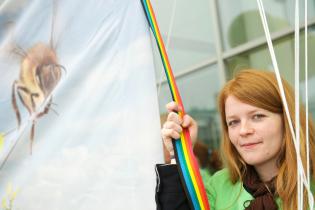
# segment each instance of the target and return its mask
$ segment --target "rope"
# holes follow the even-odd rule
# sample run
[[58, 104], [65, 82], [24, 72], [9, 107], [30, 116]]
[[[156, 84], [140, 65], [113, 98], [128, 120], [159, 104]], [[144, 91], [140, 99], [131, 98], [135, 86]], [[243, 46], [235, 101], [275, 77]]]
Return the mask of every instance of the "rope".
[[[301, 149], [300, 140], [300, 114], [299, 112], [300, 108], [299, 103], [300, 105], [299, 94], [299, 79], [300, 67], [299, 69], [300, 61], [299, 57], [300, 47], [299, 42], [300, 38], [299, 33], [299, 0], [295, 0], [295, 22], [294, 43], [294, 61], [295, 67], [294, 65], [295, 79], [295, 128], [296, 150], [296, 154], [302, 155], [300, 153]], [[302, 210], [303, 208], [303, 186], [301, 177], [299, 174], [301, 169], [297, 166], [297, 172], [298, 176], [297, 179], [298, 209]], [[297, 160], [297, 165], [299, 165], [299, 163]]]
[[[172, 5], [172, 10], [170, 22], [167, 35], [166, 47], [166, 51], [168, 51], [170, 43], [172, 31], [174, 22], [175, 14], [177, 6], [177, 0], [174, 0], [173, 7]], [[160, 78], [158, 88], [158, 96], [160, 96], [160, 93], [162, 81], [164, 77], [163, 78], [164, 74], [163, 73], [164, 69], [162, 67], [160, 73]]]
[[[302, 163], [297, 141], [296, 140], [296, 136], [293, 127], [291, 118], [289, 112], [287, 101], [285, 95], [283, 86], [278, 66], [270, 34], [263, 5], [261, 0], [257, 0], [257, 2], [265, 34], [267, 41], [268, 47], [270, 52], [271, 58], [274, 68], [278, 84], [280, 91], [280, 93], [285, 111], [286, 117], [288, 121], [290, 130], [295, 148], [297, 156], [298, 181], [298, 194], [301, 189], [301, 185], [303, 184], [305, 186], [307, 191], [308, 195], [309, 206], [313, 208], [314, 203], [314, 199], [312, 194], [310, 190], [310, 184], [307, 179], [305, 175], [304, 169]], [[299, 209], [301, 206], [301, 202], [299, 198], [298, 200], [298, 205]], [[301, 198], [301, 192], [297, 197]], [[299, 133], [299, 130], [297, 130], [297, 133]], [[299, 106], [299, 103], [296, 105]], [[298, 112], [296, 113], [299, 113], [299, 109]], [[300, 28], [295, 29], [296, 30]], [[303, 194], [302, 197], [303, 199]]]
[[307, 162], [307, 178], [309, 184], [310, 182], [310, 163], [309, 144], [309, 125], [308, 118], [309, 120], [308, 93], [308, 23], [307, 19], [308, 11], [307, 13], [308, 2], [309, 1], [305, 0], [304, 11], [305, 9], [305, 15], [304, 19], [305, 25], [305, 65], [305, 99], [306, 113], [305, 111], [306, 117], [306, 144]]

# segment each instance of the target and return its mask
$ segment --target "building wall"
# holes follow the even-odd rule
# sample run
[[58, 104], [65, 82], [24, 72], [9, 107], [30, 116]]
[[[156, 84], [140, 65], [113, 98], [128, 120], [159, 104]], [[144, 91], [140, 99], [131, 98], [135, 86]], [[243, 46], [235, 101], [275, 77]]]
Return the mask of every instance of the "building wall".
[[[196, 118], [200, 126], [199, 138], [213, 148], [218, 148], [220, 139], [220, 125], [216, 105], [216, 98], [221, 87], [232, 77], [235, 72], [245, 68], [253, 68], [273, 71], [273, 68], [256, 1], [248, 0], [231, 1], [227, 0], [201, 0], [197, 1], [179, 0], [152, 0], [152, 1], [173, 69], [186, 111], [191, 115]], [[263, 1], [281, 75], [293, 85], [294, 79], [294, 1], [271, 0]], [[315, 59], [310, 59], [315, 53], [315, 1], [308, 0], [308, 59], [309, 110], [315, 117]], [[165, 104], [171, 99], [158, 52], [156, 50], [155, 58], [157, 85], [161, 115], [166, 113]], [[301, 28], [300, 45], [301, 50], [300, 57], [300, 92], [303, 103], [305, 102], [304, 53], [304, 28]], [[300, 26], [304, 26], [304, 2], [300, 1]]]

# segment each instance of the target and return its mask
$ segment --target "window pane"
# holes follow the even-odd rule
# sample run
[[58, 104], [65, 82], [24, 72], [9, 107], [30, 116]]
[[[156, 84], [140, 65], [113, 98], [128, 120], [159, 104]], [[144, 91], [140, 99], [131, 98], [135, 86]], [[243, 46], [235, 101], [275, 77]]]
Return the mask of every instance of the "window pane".
[[[186, 112], [190, 115], [197, 120], [199, 127], [199, 139], [207, 144], [212, 148], [218, 148], [219, 144], [220, 134], [219, 129], [220, 125], [217, 111], [216, 100], [221, 85], [219, 82], [219, 75], [217, 65], [208, 67], [199, 71], [186, 76], [177, 80], [178, 87], [181, 95]], [[166, 113], [165, 104], [171, 101], [170, 92], [167, 84], [163, 84], [160, 94], [159, 98], [160, 106], [160, 110], [161, 116], [165, 118]]]
[[[219, 6], [220, 18], [225, 49], [229, 49], [259, 37], [264, 36], [264, 33], [258, 9], [257, 2], [252, 0], [241, 0], [237, 1], [223, 0], [219, 0]], [[294, 1], [271, 0], [269, 1], [263, 1], [268, 23], [270, 31], [272, 32], [281, 30], [290, 26], [294, 26]], [[315, 11], [314, 1], [308, 1], [308, 15], [309, 19], [314, 21]], [[300, 18], [301, 24], [304, 20], [304, 1], [300, 1]]]
[[[185, 0], [176, 1], [176, 5], [174, 4], [175, 0], [152, 0], [152, 4], [154, 8], [162, 36], [168, 52], [169, 58], [175, 74], [180, 72], [197, 63], [199, 63], [210, 57], [215, 57], [215, 50], [211, 20], [210, 15], [210, 5], [209, 0], [201, 0], [197, 3], [193, 1]], [[155, 52], [155, 61], [157, 68], [157, 78], [159, 78], [162, 66], [160, 57], [154, 42]], [[173, 25], [171, 28], [170, 37], [168, 36], [171, 20], [174, 14]], [[167, 40], [169, 38], [169, 44], [167, 47]]]
[[[230, 79], [235, 71], [245, 68], [253, 67], [252, 68], [269, 70], [273, 71], [273, 68], [269, 52], [267, 46], [262, 46], [264, 47], [257, 48], [242, 54], [238, 55], [226, 60], [226, 64], [228, 71], [228, 75]], [[294, 40], [293, 36], [289, 36], [275, 42], [274, 41], [274, 46], [278, 64], [280, 72], [283, 78], [289, 81], [289, 83], [294, 87]], [[309, 29], [308, 42], [308, 72], [309, 102], [309, 110], [312, 114], [314, 118], [315, 115], [315, 60], [311, 58], [315, 53], [315, 27]], [[300, 92], [303, 102], [305, 102], [305, 64], [304, 60], [305, 56], [304, 49], [304, 34], [301, 34], [300, 41]]]

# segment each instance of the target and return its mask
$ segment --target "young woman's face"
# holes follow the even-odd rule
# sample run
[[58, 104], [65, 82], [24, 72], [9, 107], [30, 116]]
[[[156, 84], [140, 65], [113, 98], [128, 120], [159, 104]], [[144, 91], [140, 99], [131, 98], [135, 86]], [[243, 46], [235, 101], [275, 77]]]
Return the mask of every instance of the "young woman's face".
[[226, 100], [225, 107], [226, 117], [226, 121], [228, 128], [228, 132], [230, 140], [245, 162], [250, 165], [257, 166], [276, 164], [277, 159], [280, 151], [283, 139], [283, 124], [281, 115], [244, 103], [233, 96], [230, 95]]

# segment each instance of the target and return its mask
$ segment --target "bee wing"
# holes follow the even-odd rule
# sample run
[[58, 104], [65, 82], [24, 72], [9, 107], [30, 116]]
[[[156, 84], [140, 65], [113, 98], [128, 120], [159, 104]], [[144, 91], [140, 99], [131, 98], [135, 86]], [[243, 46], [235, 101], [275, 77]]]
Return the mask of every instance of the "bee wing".
[[61, 68], [57, 65], [53, 64], [49, 64], [49, 65], [42, 66], [41, 68], [37, 70], [36, 77], [41, 88], [45, 95], [46, 96], [48, 96], [52, 91], [58, 83], [61, 77]]

